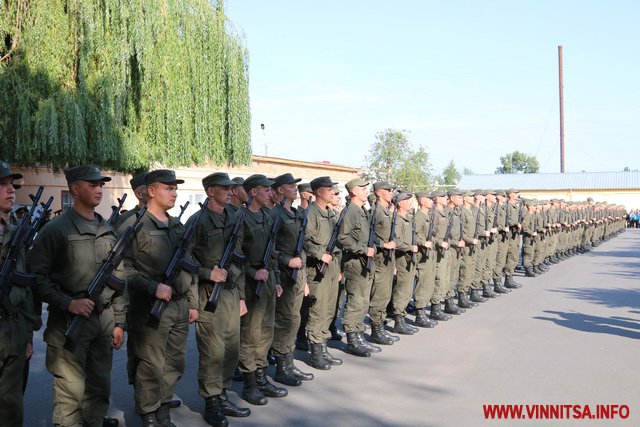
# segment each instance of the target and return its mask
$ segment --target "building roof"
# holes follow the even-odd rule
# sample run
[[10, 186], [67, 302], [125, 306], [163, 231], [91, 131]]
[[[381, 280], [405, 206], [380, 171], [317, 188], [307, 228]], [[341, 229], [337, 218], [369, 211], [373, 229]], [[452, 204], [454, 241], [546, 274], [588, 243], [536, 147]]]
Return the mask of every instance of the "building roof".
[[640, 171], [624, 171], [620, 172], [593, 172], [571, 173], [548, 173], [514, 174], [464, 175], [457, 186], [462, 189], [503, 189], [512, 188], [529, 191], [538, 190], [589, 190], [612, 189], [640, 189]]

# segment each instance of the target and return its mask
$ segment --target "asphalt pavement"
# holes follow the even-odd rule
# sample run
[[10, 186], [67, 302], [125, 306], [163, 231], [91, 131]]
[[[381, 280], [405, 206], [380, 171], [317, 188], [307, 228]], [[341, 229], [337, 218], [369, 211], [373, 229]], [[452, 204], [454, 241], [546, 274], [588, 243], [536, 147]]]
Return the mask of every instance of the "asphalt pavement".
[[[452, 426], [640, 426], [640, 356], [640, 230], [628, 230], [583, 255], [575, 256], [552, 267], [548, 273], [534, 278], [516, 277], [522, 288], [485, 303], [431, 329], [423, 329], [369, 358], [359, 358], [343, 353], [346, 343], [331, 343], [333, 355], [343, 358], [344, 364], [327, 371], [317, 371], [306, 365], [307, 355], [297, 351], [296, 363], [301, 369], [316, 374], [316, 379], [299, 387], [289, 387], [289, 397], [270, 400], [267, 406], [253, 407], [250, 418], [229, 418], [231, 426]], [[629, 417], [610, 420], [560, 419], [484, 419], [483, 404], [539, 405], [628, 405]], [[25, 402], [25, 426], [50, 426], [52, 402], [51, 377], [44, 366], [44, 349], [41, 330], [35, 338], [36, 347]], [[192, 327], [189, 338], [187, 367], [176, 393], [184, 404], [171, 413], [176, 426], [207, 426], [201, 415], [205, 405], [197, 392], [197, 351]], [[126, 352], [121, 350], [114, 353], [110, 415], [120, 419], [122, 425], [139, 427], [140, 421], [133, 408], [133, 389], [126, 382]], [[242, 383], [235, 383], [229, 398], [242, 405], [247, 403], [238, 398]]]

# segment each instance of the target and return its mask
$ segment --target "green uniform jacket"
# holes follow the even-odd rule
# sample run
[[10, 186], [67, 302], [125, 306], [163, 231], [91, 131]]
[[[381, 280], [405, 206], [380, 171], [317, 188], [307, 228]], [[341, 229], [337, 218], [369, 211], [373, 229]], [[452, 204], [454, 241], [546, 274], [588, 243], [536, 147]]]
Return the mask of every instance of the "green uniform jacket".
[[[37, 277], [37, 291], [39, 298], [48, 303], [50, 312], [49, 323], [64, 316], [72, 299], [87, 298], [87, 288], [101, 266], [104, 259], [117, 241], [115, 230], [96, 212], [96, 222], [88, 221], [73, 209], [69, 209], [64, 213], [46, 224], [39, 232], [29, 255], [30, 269]], [[127, 299], [106, 285], [100, 299], [103, 304], [111, 303], [114, 310], [114, 319], [117, 324], [126, 322]], [[124, 280], [124, 274], [120, 268], [113, 275]]]
[[397, 214], [397, 221], [395, 229], [396, 257], [399, 257], [411, 253], [412, 245], [412, 217], [407, 213], [405, 217]]
[[[278, 251], [278, 264], [281, 272], [285, 271], [290, 276], [293, 270], [288, 266], [291, 259], [296, 257], [296, 248], [302, 224], [302, 221], [305, 210], [300, 208], [294, 208], [290, 211], [284, 208], [278, 208], [273, 210], [275, 215], [280, 214], [281, 221], [278, 233], [276, 246]], [[300, 256], [304, 265], [299, 272], [304, 271], [306, 260], [306, 255], [303, 249]]]
[[[433, 240], [438, 246], [442, 246], [448, 226], [449, 222], [449, 208], [444, 208], [441, 210], [435, 209], [434, 229], [433, 231], [434, 233]], [[451, 239], [448, 240], [451, 241]]]
[[355, 256], [366, 256], [368, 248], [370, 221], [370, 217], [364, 209], [351, 202], [345, 209], [346, 209], [339, 233], [338, 240], [344, 252], [345, 258]]
[[[333, 210], [329, 208], [323, 210], [314, 202], [310, 208], [305, 239], [305, 249], [308, 257], [316, 260], [320, 260], [325, 252], [332, 235], [333, 229], [337, 221], [337, 216]], [[340, 250], [337, 244], [331, 255], [335, 258], [340, 256]], [[340, 260], [333, 260], [335, 262]]]
[[[244, 219], [242, 245], [242, 251], [246, 258], [245, 267], [245, 277], [253, 281], [257, 271], [263, 267], [262, 264], [265, 249], [269, 241], [269, 237], [273, 222], [273, 214], [267, 207], [263, 207], [257, 212], [248, 211]], [[280, 272], [277, 264], [276, 251], [273, 251], [271, 260], [265, 268], [270, 271], [271, 280], [268, 281], [268, 285], [273, 286], [280, 283]], [[240, 210], [234, 215], [232, 223], [228, 226], [233, 227], [241, 214]], [[241, 290], [241, 298], [244, 298], [244, 290]], [[273, 209], [281, 209], [277, 207]]]

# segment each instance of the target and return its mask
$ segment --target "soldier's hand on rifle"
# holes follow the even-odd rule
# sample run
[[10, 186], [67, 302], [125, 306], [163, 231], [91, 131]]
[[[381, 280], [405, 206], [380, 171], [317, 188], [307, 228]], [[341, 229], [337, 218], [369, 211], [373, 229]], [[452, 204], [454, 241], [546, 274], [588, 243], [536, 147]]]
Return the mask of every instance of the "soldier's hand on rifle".
[[241, 317], [247, 314], [248, 310], [244, 299], [242, 299], [239, 301], [240, 311], [240, 315]]
[[112, 341], [112, 347], [117, 350], [120, 349], [124, 342], [124, 330], [117, 326], [113, 328]]
[[491, 231], [487, 231], [485, 230], [484, 234], [486, 238], [490, 237]]
[[494, 228], [491, 228], [490, 233], [494, 234], [498, 232], [497, 228], [496, 227], [492, 227]]
[[275, 285], [275, 289], [276, 297], [279, 298], [283, 293], [283, 289], [280, 283]]
[[426, 248], [431, 249], [433, 248], [433, 243], [431, 241], [427, 241], [423, 246]]
[[305, 283], [304, 291], [304, 295], [305, 297], [309, 295], [310, 293], [310, 289], [308, 285], [308, 283]]
[[67, 309], [70, 313], [84, 317], [88, 319], [94, 309], [95, 303], [90, 299], [85, 298], [81, 299], [73, 299], [70, 303]]
[[267, 281], [269, 277], [269, 271], [263, 268], [256, 271], [254, 278], [257, 281]]
[[472, 243], [474, 246], [478, 244], [478, 242], [479, 242], [477, 238], [474, 238], [472, 242]]
[[466, 245], [465, 241], [463, 240], [459, 240], [457, 244], [458, 247], [461, 248], [465, 247]]
[[367, 257], [371, 257], [375, 256], [375, 248], [373, 248], [369, 247], [368, 249], [367, 247]]
[[504, 229], [505, 232], [509, 232], [510, 230], [511, 229], [507, 226], [505, 226]]
[[326, 264], [330, 264], [331, 263], [333, 259], [332, 255], [325, 252], [322, 256], [320, 260]]
[[387, 242], [383, 243], [383, 248], [386, 249], [395, 249], [396, 247], [396, 245], [395, 241], [389, 241], [391, 242]]
[[32, 342], [29, 342], [27, 345], [26, 349], [25, 356], [27, 360], [31, 358], [33, 354], [33, 346]]
[[288, 266], [291, 268], [296, 269], [300, 269], [302, 266], [302, 261], [300, 257], [294, 257], [289, 260]]
[[199, 314], [198, 310], [196, 309], [189, 309], [188, 312], [188, 320], [189, 324], [191, 324], [198, 320]]
[[227, 274], [228, 274], [226, 270], [217, 266], [212, 269], [210, 277], [210, 280], [215, 283], [221, 283], [225, 282], [227, 278]]
[[168, 302], [171, 300], [172, 292], [172, 288], [169, 286], [165, 284], [161, 283], [159, 283], [155, 295], [156, 299], [163, 300]]
[[416, 245], [412, 245], [412, 252], [417, 253], [418, 251], [418, 246]]
[[444, 249], [448, 249], [449, 247], [449, 243], [447, 242], [442, 242], [440, 246]]
[[517, 226], [518, 231], [521, 231], [522, 227], [522, 224], [518, 223]]

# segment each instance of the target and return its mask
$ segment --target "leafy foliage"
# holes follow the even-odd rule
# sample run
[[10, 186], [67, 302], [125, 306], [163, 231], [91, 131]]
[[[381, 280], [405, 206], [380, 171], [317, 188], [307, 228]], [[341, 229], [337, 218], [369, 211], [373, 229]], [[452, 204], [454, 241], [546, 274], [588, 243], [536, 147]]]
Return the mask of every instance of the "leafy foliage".
[[169, 166], [200, 164], [208, 161], [218, 164], [248, 164], [251, 156], [248, 81], [248, 54], [244, 42], [225, 15], [222, 0], [127, 0], [5, 0], [0, 7], [0, 157], [18, 165], [60, 168], [89, 161], [114, 170], [129, 171], [159, 162]]
[[515, 151], [499, 158], [502, 165], [497, 168], [495, 173], [500, 174], [527, 173], [537, 173], [539, 170], [539, 163], [535, 156], [530, 156], [525, 153], [519, 151]]
[[447, 186], [453, 186], [457, 185], [461, 178], [461, 174], [459, 172], [456, 168], [453, 160], [451, 160], [447, 167], [443, 171], [441, 176], [440, 183]]
[[412, 191], [425, 190], [430, 188], [432, 177], [431, 167], [428, 154], [422, 146], [415, 151], [409, 142], [405, 131], [398, 131], [391, 128], [377, 133], [374, 142], [366, 159], [366, 177], [373, 181], [386, 181]]

